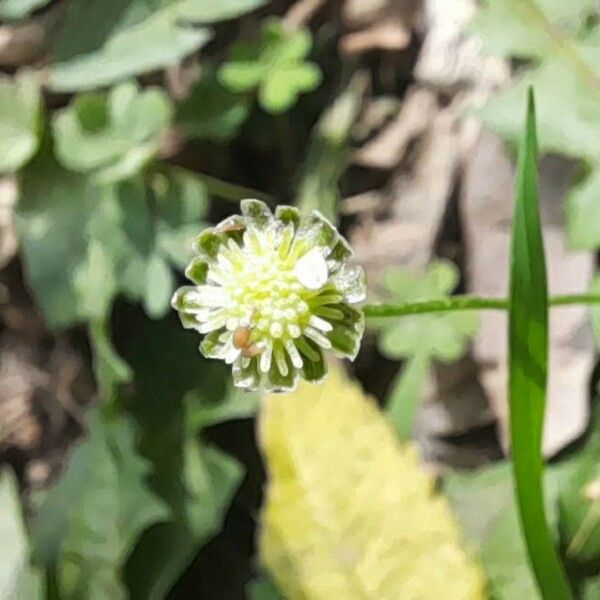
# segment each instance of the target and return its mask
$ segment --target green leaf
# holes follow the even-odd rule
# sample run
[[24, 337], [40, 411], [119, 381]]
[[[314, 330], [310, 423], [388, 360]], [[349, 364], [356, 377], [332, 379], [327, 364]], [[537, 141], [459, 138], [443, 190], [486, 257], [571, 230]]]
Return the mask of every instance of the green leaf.
[[593, 0], [579, 0], [567, 3], [556, 0], [496, 0], [486, 2], [474, 21], [474, 27], [488, 52], [504, 56], [531, 60], [518, 79], [516, 85], [492, 99], [481, 113], [486, 123], [505, 137], [515, 142], [519, 139], [524, 112], [522, 101], [528, 87], [533, 86], [537, 91], [541, 151], [558, 153], [585, 161], [589, 175], [573, 189], [568, 198], [567, 211], [568, 231], [571, 243], [576, 248], [595, 248], [600, 246], [600, 209], [594, 200], [599, 189], [600, 146], [597, 141], [600, 136], [600, 90], [598, 83], [600, 72], [598, 68], [600, 25], [595, 19], [596, 7]]
[[187, 55], [197, 50], [209, 41], [212, 36], [210, 29], [196, 25], [230, 19], [261, 6], [266, 0], [165, 0], [150, 2], [146, 0], [106, 0], [100, 3], [90, 3], [83, 0], [77, 0], [69, 4], [65, 23], [54, 49], [54, 62], [51, 66], [49, 84], [54, 91], [65, 92], [85, 90], [106, 86], [133, 76], [177, 64]]
[[249, 110], [249, 103], [247, 99], [231, 92], [220, 85], [214, 75], [208, 74], [193, 88], [189, 97], [178, 107], [176, 121], [183, 129], [187, 136], [197, 139], [214, 139], [220, 141], [231, 139], [237, 132], [248, 116]]
[[109, 306], [109, 293], [115, 292], [113, 277], [126, 243], [120, 226], [121, 211], [111, 190], [97, 187], [84, 176], [63, 170], [44, 150], [23, 173], [20, 201], [17, 206], [17, 226], [20, 234], [27, 279], [48, 322], [53, 327], [65, 326], [77, 321], [92, 318], [97, 319]]
[[321, 83], [322, 75], [317, 65], [305, 61], [313, 43], [309, 30], [294, 31], [286, 28], [277, 17], [266, 20], [261, 31], [261, 37], [253, 42], [239, 42], [232, 48], [230, 60], [222, 65], [218, 73], [219, 81], [232, 92], [245, 92], [257, 89], [260, 104], [265, 111], [273, 113], [284, 112], [293, 106], [300, 94], [312, 91]]
[[209, 202], [207, 190], [203, 180], [193, 172], [178, 168], [170, 167], [163, 172], [154, 174], [150, 184], [154, 204], [157, 212], [155, 221], [157, 250], [178, 269], [183, 270], [193, 257], [193, 243], [205, 224], [203, 220], [208, 212]]
[[150, 314], [157, 317], [165, 313], [174, 287], [174, 279], [169, 264], [181, 269], [192, 257], [192, 242], [201, 228], [208, 201], [203, 185], [195, 175], [182, 169], [166, 169], [164, 173], [154, 174], [148, 187], [141, 178], [111, 186], [100, 186], [84, 175], [64, 170], [45, 151], [24, 171], [20, 201], [17, 207], [17, 224], [21, 238], [27, 278], [50, 326], [57, 327], [83, 320], [101, 321], [108, 313], [115, 294], [124, 293], [134, 300], [143, 302]]
[[27, 16], [32, 12], [48, 4], [51, 0], [0, 0], [0, 19], [5, 20], [18, 20]]
[[194, 174], [183, 169], [169, 168], [151, 175], [149, 187], [140, 179], [130, 180], [119, 185], [118, 190], [119, 203], [124, 214], [123, 231], [127, 240], [127, 250], [121, 272], [121, 287], [131, 299], [143, 302], [147, 314], [153, 318], [163, 317], [169, 308], [169, 303], [175, 287], [175, 281], [170, 265], [181, 269], [193, 256], [193, 241], [203, 227], [202, 218], [207, 210], [208, 202], [204, 185]]
[[29, 541], [23, 517], [16, 478], [10, 470], [6, 468], [0, 472], [0, 555], [2, 559], [0, 563], [0, 598], [8, 600], [40, 600], [44, 599], [42, 581], [39, 573], [29, 565], [30, 554]]
[[215, 424], [234, 419], [243, 419], [253, 417], [259, 408], [259, 398], [257, 394], [244, 391], [237, 388], [230, 384], [225, 397], [215, 401], [198, 390], [192, 391], [185, 395], [184, 402], [187, 423], [192, 430], [197, 431]]
[[560, 487], [560, 526], [564, 544], [568, 547], [567, 554], [570, 559], [581, 565], [594, 565], [600, 558], [600, 505], [597, 499], [591, 498], [587, 492], [589, 486], [597, 486], [597, 482], [600, 478], [600, 464], [598, 460], [600, 453], [600, 411], [596, 405], [592, 421], [591, 430], [584, 446], [571, 460], [572, 467], [564, 478]]
[[284, 600], [284, 597], [275, 585], [273, 581], [266, 575], [261, 575], [261, 576], [252, 581], [247, 587], [247, 592], [249, 600]]
[[91, 321], [89, 328], [90, 341], [92, 347], [94, 372], [99, 391], [100, 398], [110, 400], [119, 384], [126, 383], [132, 380], [133, 374], [129, 366], [118, 354], [114, 348], [107, 329], [107, 324], [102, 321]]
[[67, 169], [83, 172], [93, 172], [99, 182], [108, 182], [131, 177], [141, 170], [159, 151], [161, 134], [170, 122], [172, 114], [171, 103], [166, 93], [158, 88], [141, 89], [134, 83], [129, 82], [115, 87], [106, 95], [91, 93], [79, 96], [66, 108], [56, 114], [53, 119], [53, 128], [57, 158]]
[[227, 403], [226, 370], [223, 365], [207, 361], [198, 354], [196, 340], [175, 324], [175, 318], [151, 323], [133, 314], [126, 320], [137, 334], [125, 340], [124, 355], [136, 373], [136, 392], [129, 405], [141, 427], [143, 454], [155, 465], [151, 485], [171, 508], [173, 517], [170, 521], [156, 525], [144, 534], [126, 567], [126, 578], [132, 599], [152, 600], [164, 598], [203, 544], [218, 532], [229, 504], [241, 480], [242, 468], [234, 459], [200, 442], [196, 436], [199, 423], [190, 421], [181, 399], [187, 394], [195, 394], [213, 407], [220, 401]]
[[[477, 332], [479, 321], [475, 312], [465, 311], [410, 316], [400, 319], [371, 322], [381, 329], [379, 346], [382, 352], [390, 358], [409, 358], [417, 355], [427, 358], [450, 362], [459, 359], [465, 352], [470, 338]], [[457, 285], [459, 275], [458, 270], [452, 263], [444, 261], [434, 261], [423, 275], [418, 275], [406, 269], [398, 268], [388, 269], [384, 275], [382, 295], [384, 301], [399, 303], [447, 297]]]
[[110, 312], [112, 301], [117, 289], [117, 282], [115, 270], [116, 266], [110, 249], [106, 247], [98, 240], [91, 240], [87, 248], [86, 256], [73, 272], [73, 285], [78, 301], [80, 314], [95, 319], [101, 319]]
[[542, 600], [528, 562], [527, 552], [521, 533], [511, 477], [511, 469], [509, 464], [505, 462], [471, 473], [454, 473], [446, 477], [444, 490], [469, 542], [473, 544], [478, 553], [488, 581], [490, 598], [497, 600]]
[[77, 447], [63, 476], [49, 491], [38, 509], [33, 525], [34, 559], [38, 564], [56, 568], [60, 598], [120, 599], [128, 597], [120, 575], [122, 566], [142, 531], [152, 524], [166, 519], [169, 515], [166, 504], [150, 491], [145, 480], [149, 472], [148, 462], [139, 456], [136, 449], [134, 428], [130, 420], [124, 417], [114, 419], [96, 414], [90, 416], [89, 437]]
[[170, 306], [170, 300], [172, 296], [175, 285], [175, 280], [169, 265], [160, 254], [155, 253], [150, 256], [146, 268], [144, 298], [144, 307], [148, 315], [152, 318], [159, 318], [165, 315]]
[[338, 182], [346, 168], [350, 152], [350, 136], [361, 109], [368, 82], [362, 75], [356, 75], [330, 106], [323, 113], [313, 130], [307, 157], [296, 196], [296, 204], [304, 214], [316, 209], [335, 224], [338, 220], [338, 209], [340, 197]]
[[32, 74], [27, 74], [14, 78], [6, 76], [0, 76], [0, 173], [17, 171], [35, 154], [39, 143], [41, 108], [40, 90], [37, 83]]
[[542, 439], [546, 394], [548, 359], [548, 298], [544, 251], [540, 220], [537, 181], [537, 158], [535, 114], [533, 94], [530, 90], [525, 130], [519, 155], [515, 206], [512, 229], [512, 238], [509, 322], [509, 397], [512, 451], [517, 500], [522, 529], [529, 556], [538, 585], [545, 599], [568, 599], [572, 596], [549, 529], [544, 509]]

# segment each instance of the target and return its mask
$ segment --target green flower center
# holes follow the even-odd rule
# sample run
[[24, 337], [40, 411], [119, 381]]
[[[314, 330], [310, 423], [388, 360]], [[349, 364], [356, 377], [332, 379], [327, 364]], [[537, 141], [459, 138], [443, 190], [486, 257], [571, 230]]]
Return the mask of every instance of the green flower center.
[[279, 240], [273, 231], [263, 232], [252, 231], [246, 234], [243, 248], [232, 242], [221, 251], [217, 266], [209, 269], [209, 277], [221, 284], [228, 297], [226, 328], [231, 332], [242, 326], [251, 328], [250, 342], [260, 342], [268, 338], [277, 339], [295, 339], [300, 337], [307, 327], [314, 326], [322, 331], [332, 329], [326, 322], [311, 314], [311, 302], [319, 292], [304, 286], [299, 280], [297, 269], [298, 257], [307, 248], [292, 246], [284, 233]]

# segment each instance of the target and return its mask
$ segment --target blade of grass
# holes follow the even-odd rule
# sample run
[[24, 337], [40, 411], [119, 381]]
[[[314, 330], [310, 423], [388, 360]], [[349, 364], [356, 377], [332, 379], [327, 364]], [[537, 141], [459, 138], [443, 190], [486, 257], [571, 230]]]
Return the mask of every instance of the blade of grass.
[[542, 436], [546, 397], [548, 358], [548, 295], [544, 251], [540, 220], [537, 181], [537, 156], [535, 114], [533, 91], [529, 90], [525, 132], [520, 149], [517, 175], [516, 198], [513, 221], [509, 318], [509, 395], [513, 470], [521, 524], [531, 565], [544, 600], [569, 600], [572, 595], [546, 519], [543, 488], [544, 463], [542, 453]]

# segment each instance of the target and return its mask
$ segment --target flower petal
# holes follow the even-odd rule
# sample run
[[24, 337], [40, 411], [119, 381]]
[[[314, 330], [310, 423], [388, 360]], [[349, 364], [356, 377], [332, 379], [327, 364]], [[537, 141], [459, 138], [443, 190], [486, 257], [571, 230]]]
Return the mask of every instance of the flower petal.
[[326, 262], [321, 251], [318, 247], [314, 247], [300, 258], [296, 263], [294, 270], [297, 279], [306, 289], [313, 290], [319, 290], [324, 286], [328, 278], [328, 271]]

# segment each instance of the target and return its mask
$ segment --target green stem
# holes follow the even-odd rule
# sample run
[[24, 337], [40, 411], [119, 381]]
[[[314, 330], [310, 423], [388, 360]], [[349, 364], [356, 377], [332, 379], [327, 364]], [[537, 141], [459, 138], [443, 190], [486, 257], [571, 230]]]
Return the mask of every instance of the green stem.
[[400, 439], [408, 440], [412, 437], [414, 425], [426, 376], [430, 363], [428, 355], [424, 353], [418, 353], [408, 359], [396, 379], [389, 394], [386, 411]]
[[204, 184], [209, 195], [213, 195], [222, 199], [237, 202], [245, 198], [255, 198], [263, 201], [270, 205], [276, 205], [276, 199], [272, 196], [266, 193], [250, 188], [229, 182], [213, 176], [202, 173], [194, 173]]
[[[510, 301], [506, 298], [482, 297], [466, 295], [457, 295], [452, 297], [397, 304], [368, 304], [363, 307], [363, 311], [366, 317], [373, 318], [392, 317], [441, 312], [472, 310], [508, 310]], [[600, 304], [600, 294], [580, 294], [559, 295], [549, 298], [549, 305], [553, 307], [576, 305], [583, 305]]]

